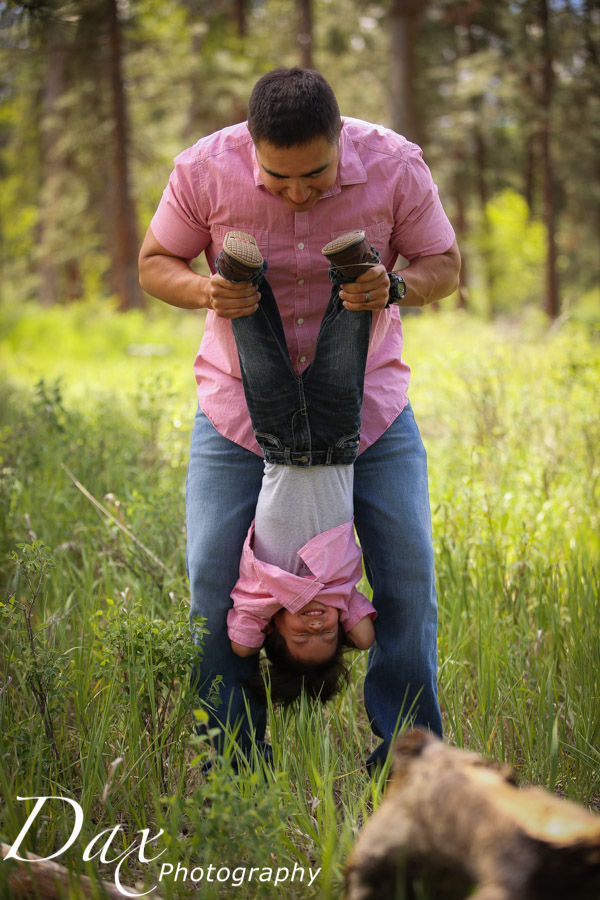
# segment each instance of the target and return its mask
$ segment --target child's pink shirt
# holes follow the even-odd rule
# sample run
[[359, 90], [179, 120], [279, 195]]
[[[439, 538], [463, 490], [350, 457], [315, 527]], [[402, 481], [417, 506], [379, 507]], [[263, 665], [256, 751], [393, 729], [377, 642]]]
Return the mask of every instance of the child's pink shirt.
[[[231, 126], [208, 136], [180, 154], [151, 225], [154, 236], [165, 249], [190, 261], [204, 251], [212, 273], [226, 233], [234, 228], [253, 234], [269, 266], [267, 275], [279, 307], [292, 363], [297, 372], [303, 371], [313, 359], [318, 331], [330, 294], [327, 263], [320, 249], [335, 237], [355, 229], [363, 229], [372, 244], [381, 252], [383, 265], [391, 272], [399, 253], [407, 259], [447, 252], [455, 238], [420, 148], [387, 128], [344, 116], [340, 140], [340, 158], [336, 182], [308, 212], [294, 212], [264, 187], [254, 148], [246, 123]], [[247, 412], [231, 323], [208, 310], [204, 335], [194, 366], [200, 407], [223, 436], [260, 455]], [[399, 307], [374, 312], [365, 380], [360, 452], [380, 437], [406, 405], [410, 371], [402, 359], [403, 338]]]
[[240, 576], [231, 594], [234, 604], [227, 617], [228, 633], [231, 640], [246, 647], [261, 648], [265, 637], [264, 630], [275, 613], [284, 607], [292, 613], [300, 611], [313, 599], [340, 610], [340, 621], [345, 631], [349, 631], [365, 616], [376, 617], [376, 613], [371, 603], [355, 586], [362, 576], [362, 554], [354, 539], [353, 519], [316, 536], [306, 543], [298, 553], [313, 574], [306, 576], [299, 576], [286, 572], [278, 567], [258, 560], [253, 551], [254, 522], [250, 529], [244, 545], [240, 566]]

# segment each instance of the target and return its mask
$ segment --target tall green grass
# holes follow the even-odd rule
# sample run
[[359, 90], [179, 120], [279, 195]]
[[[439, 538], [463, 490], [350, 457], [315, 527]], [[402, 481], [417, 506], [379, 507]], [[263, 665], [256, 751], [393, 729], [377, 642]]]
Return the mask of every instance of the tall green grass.
[[[89, 304], [47, 311], [3, 312], [3, 389], [0, 393], [0, 545], [3, 589], [0, 598], [0, 837], [10, 843], [16, 838], [32, 806], [15, 797], [70, 796], [84, 811], [83, 834], [59, 862], [111, 881], [114, 866], [82, 862], [82, 849], [100, 830], [122, 826], [108, 858], [126, 850], [138, 829], [165, 830], [158, 843], [165, 856], [145, 866], [130, 856], [124, 883], [156, 884], [164, 860], [192, 869], [196, 866], [321, 867], [314, 885], [254, 880], [242, 886], [203, 882], [203, 897], [340, 897], [344, 861], [362, 824], [379, 802], [386, 773], [373, 782], [363, 768], [374, 745], [360, 697], [365, 657], [354, 655], [349, 691], [326, 707], [269, 712], [269, 733], [274, 753], [273, 769], [257, 764], [236, 772], [226, 754], [207, 776], [201, 766], [214, 755], [210, 741], [193, 736], [194, 702], [186, 684], [192, 651], [188, 633], [183, 500], [187, 450], [195, 404], [191, 362], [202, 329], [199, 317], [172, 311], [120, 316]], [[533, 319], [492, 327], [456, 314], [429, 314], [405, 320], [406, 355], [414, 370], [411, 399], [428, 450], [440, 611], [440, 693], [447, 739], [516, 766], [519, 776], [598, 809], [600, 801], [599, 493], [600, 489], [599, 348], [594, 334], [566, 324], [549, 332]], [[64, 843], [74, 820], [66, 804], [55, 802], [26, 843], [28, 849], [45, 856]], [[185, 898], [201, 891], [190, 879], [164, 877], [157, 888], [164, 897]], [[9, 866], [1, 863], [0, 892]]]

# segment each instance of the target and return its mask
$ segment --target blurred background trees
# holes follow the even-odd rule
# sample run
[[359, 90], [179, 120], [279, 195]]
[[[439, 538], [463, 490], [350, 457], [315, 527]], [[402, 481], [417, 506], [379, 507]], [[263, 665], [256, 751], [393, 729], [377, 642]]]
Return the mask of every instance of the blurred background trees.
[[122, 310], [145, 303], [137, 284], [137, 249], [168, 177], [174, 155], [203, 135], [232, 122], [244, 120], [247, 98], [256, 78], [273, 66], [297, 64], [317, 67], [332, 82], [344, 114], [382, 122], [421, 144], [457, 231], [464, 261], [461, 289], [453, 303], [487, 316], [516, 313], [531, 305], [555, 318], [562, 312], [600, 319], [600, 8], [597, 0], [385, 0], [126, 0], [32, 0], [28, 3], [0, 2], [0, 289], [5, 302], [18, 303], [35, 298], [48, 305], [90, 296], [114, 296]]

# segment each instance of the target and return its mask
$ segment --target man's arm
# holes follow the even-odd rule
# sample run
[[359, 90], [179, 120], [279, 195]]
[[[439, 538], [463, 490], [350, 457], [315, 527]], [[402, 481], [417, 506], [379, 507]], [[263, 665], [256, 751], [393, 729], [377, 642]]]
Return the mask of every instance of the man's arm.
[[173, 306], [185, 309], [213, 309], [218, 316], [229, 319], [251, 314], [256, 310], [260, 297], [255, 285], [249, 284], [233, 284], [217, 274], [209, 277], [193, 272], [188, 261], [171, 253], [158, 242], [149, 228], [144, 239], [139, 256], [139, 279], [141, 287], [150, 294]]
[[[401, 306], [420, 307], [449, 296], [458, 286], [458, 277], [460, 270], [460, 254], [455, 240], [449, 250], [444, 253], [416, 258], [405, 268], [399, 272], [406, 282], [406, 297], [397, 304]], [[345, 285], [340, 294], [346, 308], [352, 310], [369, 309], [373, 311], [385, 308], [389, 298], [389, 278], [383, 266], [379, 265], [362, 274], [356, 282]], [[368, 290], [371, 302], [365, 303], [365, 295]]]

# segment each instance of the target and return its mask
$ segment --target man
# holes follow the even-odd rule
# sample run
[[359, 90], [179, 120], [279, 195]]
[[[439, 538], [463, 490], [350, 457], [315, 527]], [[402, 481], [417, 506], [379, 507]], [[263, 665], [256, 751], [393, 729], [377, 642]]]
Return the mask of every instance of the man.
[[[349, 310], [371, 309], [374, 314], [365, 382], [360, 455], [355, 464], [355, 522], [378, 617], [363, 691], [372, 730], [383, 740], [367, 761], [370, 765], [384, 761], [398, 718], [407, 717], [441, 735], [436, 679], [437, 613], [425, 451], [407, 398], [409, 368], [401, 361], [402, 329], [398, 306], [420, 306], [448, 295], [456, 288], [460, 259], [453, 232], [419, 148], [385, 128], [341, 116], [332, 89], [319, 73], [300, 69], [277, 69], [262, 76], [250, 97], [248, 123], [231, 126], [205, 138], [179, 156], [140, 253], [140, 283], [146, 291], [179, 308], [208, 310], [204, 337], [195, 364], [199, 403], [192, 441], [187, 486], [188, 562], [193, 616], [203, 615], [210, 634], [204, 644], [199, 693], [211, 711], [210, 725], [237, 724], [243, 752], [250, 753], [253, 738], [262, 743], [266, 721], [265, 709], [240, 687], [256, 666], [256, 659], [235, 657], [225, 627], [244, 540], [253, 517], [264, 468], [247, 413], [230, 319], [253, 314], [261, 297], [252, 283], [232, 284], [217, 274], [207, 277], [194, 273], [188, 262], [204, 251], [212, 273], [226, 232], [234, 229], [252, 234], [269, 265], [268, 277], [280, 309], [292, 363], [299, 373], [310, 363], [330, 288], [320, 248], [339, 235], [360, 228], [381, 254], [381, 263], [344, 288], [340, 296]], [[392, 270], [399, 253], [410, 262], [400, 275]], [[218, 706], [214, 701], [213, 681], [220, 675]]]

